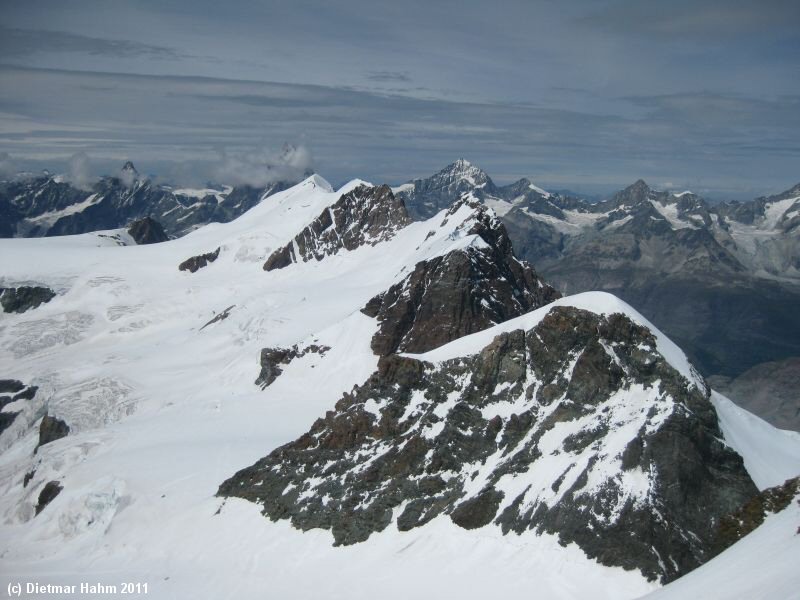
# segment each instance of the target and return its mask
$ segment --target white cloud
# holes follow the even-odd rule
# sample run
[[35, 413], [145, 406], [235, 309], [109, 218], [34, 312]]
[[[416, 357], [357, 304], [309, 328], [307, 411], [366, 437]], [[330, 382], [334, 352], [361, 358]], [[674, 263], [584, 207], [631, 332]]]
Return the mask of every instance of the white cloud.
[[139, 179], [139, 176], [135, 169], [123, 168], [120, 171], [118, 176], [124, 186], [128, 188], [132, 187], [135, 182]]
[[81, 151], [72, 155], [69, 160], [69, 181], [77, 188], [88, 191], [90, 190], [95, 178], [90, 175], [90, 160], [86, 153]]
[[279, 153], [272, 152], [262, 149], [256, 151], [231, 153], [224, 150], [220, 152], [220, 161], [213, 169], [215, 179], [222, 183], [234, 185], [250, 185], [256, 187], [260, 187], [276, 181], [298, 181], [313, 169], [313, 160], [309, 149], [303, 145], [296, 146], [289, 144], [285, 144]]

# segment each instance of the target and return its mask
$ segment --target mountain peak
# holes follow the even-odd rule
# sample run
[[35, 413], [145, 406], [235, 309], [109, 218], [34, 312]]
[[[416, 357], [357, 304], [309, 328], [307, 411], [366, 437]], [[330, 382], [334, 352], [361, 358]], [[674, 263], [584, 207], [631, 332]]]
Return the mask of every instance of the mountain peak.
[[137, 175], [139, 174], [134, 165], [131, 161], [126, 161], [121, 170], [124, 173], [129, 173]]
[[479, 183], [483, 183], [488, 179], [488, 175], [481, 169], [465, 159], [460, 158], [440, 171], [440, 174], [455, 175], [459, 175], [464, 178], [477, 181]]
[[432, 179], [437, 179], [452, 185], [453, 183], [464, 182], [470, 186], [476, 188], [483, 188], [488, 185], [493, 187], [491, 180], [486, 172], [471, 163], [465, 159], [460, 158], [432, 177]]
[[648, 199], [651, 189], [644, 180], [640, 179], [631, 185], [618, 192], [612, 197], [612, 201], [618, 206], [638, 204]]

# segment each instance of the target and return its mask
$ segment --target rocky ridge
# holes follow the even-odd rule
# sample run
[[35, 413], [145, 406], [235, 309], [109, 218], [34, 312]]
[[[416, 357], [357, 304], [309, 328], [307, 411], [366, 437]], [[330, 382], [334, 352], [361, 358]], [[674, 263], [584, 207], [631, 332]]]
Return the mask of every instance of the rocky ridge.
[[395, 197], [389, 187], [385, 185], [376, 187], [361, 185], [345, 194], [334, 204], [325, 210], [311, 223], [295, 236], [292, 242], [274, 252], [267, 260], [263, 268], [267, 271], [286, 267], [295, 262], [306, 262], [313, 259], [318, 261], [341, 250], [353, 250], [365, 244], [374, 245], [392, 238], [396, 232], [411, 222], [403, 202]]
[[391, 355], [380, 358], [378, 370], [366, 383], [345, 396], [305, 434], [222, 483], [219, 495], [241, 497], [258, 503], [270, 519], [290, 519], [298, 529], [330, 528], [338, 545], [357, 543], [391, 526], [402, 531], [418, 527], [443, 514], [465, 529], [496, 525], [509, 535], [530, 530], [554, 533], [565, 543], [574, 542], [601, 563], [639, 569], [648, 577], [671, 581], [708, 559], [717, 521], [757, 493], [738, 455], [724, 444], [706, 389], [685, 379], [658, 351], [654, 334], [624, 314], [601, 315], [567, 306], [546, 307], [520, 318], [539, 322], [530, 327], [503, 332], [476, 354], [437, 362], [414, 356]]
[[372, 341], [372, 349], [378, 356], [399, 352], [421, 352], [520, 315], [560, 297], [558, 293], [540, 280], [531, 266], [516, 259], [504, 227], [492, 213], [475, 201], [464, 200], [453, 205], [445, 215], [444, 223], [463, 206], [469, 206], [474, 216], [463, 224], [465, 236], [475, 236], [474, 241], [464, 248], [417, 264], [409, 275], [386, 291], [372, 298], [361, 311], [377, 319], [381, 326]]

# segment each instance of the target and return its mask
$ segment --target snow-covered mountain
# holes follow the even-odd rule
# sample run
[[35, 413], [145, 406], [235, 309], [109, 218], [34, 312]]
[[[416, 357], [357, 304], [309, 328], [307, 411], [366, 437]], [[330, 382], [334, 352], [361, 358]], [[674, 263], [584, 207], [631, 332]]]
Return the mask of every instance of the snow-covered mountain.
[[262, 188], [247, 186], [223, 186], [211, 188], [177, 188], [157, 184], [140, 175], [132, 163], [126, 162], [117, 176], [102, 178], [87, 190], [74, 186], [64, 176], [46, 174], [38, 176], [24, 175], [0, 182], [0, 237], [34, 237], [66, 235], [127, 227], [134, 220], [150, 217], [162, 225], [170, 236], [180, 236], [210, 222], [227, 222], [239, 216], [273, 193], [286, 189], [296, 182], [277, 181]]
[[[632, 307], [605, 292], [592, 292], [563, 298], [527, 263], [515, 257], [506, 229], [492, 210], [469, 196], [423, 220], [413, 221], [391, 189], [355, 180], [336, 191], [317, 175], [266, 199], [232, 222], [210, 224], [175, 240], [149, 245], [121, 245], [95, 234], [0, 241], [0, 285], [7, 289], [46, 288], [55, 295], [23, 312], [0, 314], [0, 586], [21, 580], [56, 585], [139, 581], [154, 598], [219, 596], [301, 598], [324, 596], [350, 598], [529, 596], [533, 588], [541, 598], [637, 598], [699, 566], [723, 563], [747, 538], [720, 553], [719, 523], [763, 491], [800, 472], [800, 435], [775, 429], [711, 391], [680, 349]], [[797, 585], [797, 574], [785, 568], [776, 575], [784, 586]]]

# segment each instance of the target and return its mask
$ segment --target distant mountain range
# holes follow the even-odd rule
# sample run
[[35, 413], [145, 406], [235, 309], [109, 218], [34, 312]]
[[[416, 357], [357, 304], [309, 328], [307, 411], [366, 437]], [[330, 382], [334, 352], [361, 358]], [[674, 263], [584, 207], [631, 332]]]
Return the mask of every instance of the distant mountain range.
[[166, 185], [159, 185], [140, 175], [132, 163], [127, 161], [117, 176], [103, 177], [88, 190], [77, 188], [62, 176], [48, 174], [19, 176], [7, 181], [0, 182], [0, 237], [44, 237], [74, 234], [125, 227], [133, 221], [149, 216], [160, 223], [169, 236], [178, 237], [210, 222], [228, 222], [254, 206], [265, 197], [298, 183], [277, 181], [262, 188], [246, 186], [219, 186], [204, 188], [176, 188]]
[[[463, 196], [471, 197], [494, 209], [504, 224], [520, 257], [532, 263], [545, 279], [566, 295], [596, 289], [611, 292], [633, 305], [684, 348], [692, 360], [705, 375], [734, 378], [760, 364], [800, 356], [800, 220], [800, 184], [781, 194], [745, 202], [710, 203], [690, 192], [656, 191], [640, 180], [601, 203], [544, 191], [526, 178], [505, 186], [497, 186], [484, 171], [461, 159], [432, 176], [392, 188], [405, 201], [413, 218], [425, 219]], [[778, 423], [800, 429], [800, 415], [787, 421], [784, 407]], [[796, 389], [787, 389], [782, 396], [794, 397], [791, 407], [800, 405]], [[765, 417], [775, 417], [761, 400], [755, 409]], [[774, 382], [775, 369], [784, 369], [782, 362], [768, 370]], [[746, 404], [747, 400], [733, 389], [733, 397]]]

